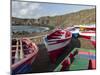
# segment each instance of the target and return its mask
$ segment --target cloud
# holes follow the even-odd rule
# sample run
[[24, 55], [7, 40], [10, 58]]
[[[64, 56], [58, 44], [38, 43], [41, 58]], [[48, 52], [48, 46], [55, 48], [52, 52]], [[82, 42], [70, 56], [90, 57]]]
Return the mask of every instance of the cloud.
[[22, 9], [20, 12], [19, 10], [20, 14], [21, 15], [27, 15], [28, 11], [27, 9]]
[[30, 18], [32, 16], [33, 16], [34, 13], [39, 9], [40, 9], [40, 4], [38, 3], [24, 2], [12, 1], [12, 16], [24, 18], [27, 18], [25, 17]]
[[48, 3], [39, 3], [31, 2], [17, 1], [12, 1], [12, 16], [22, 18], [38, 18], [42, 16], [50, 16], [61, 15], [70, 13], [80, 11], [81, 10], [94, 8], [94, 6], [79, 5], [74, 5], [68, 4], [64, 5], [66, 4], [56, 4], [50, 3], [52, 4]]

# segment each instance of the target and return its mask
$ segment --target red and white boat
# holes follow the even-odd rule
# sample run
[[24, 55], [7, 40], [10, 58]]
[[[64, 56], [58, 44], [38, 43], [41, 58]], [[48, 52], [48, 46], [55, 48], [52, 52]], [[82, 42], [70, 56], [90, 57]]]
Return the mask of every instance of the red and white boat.
[[50, 57], [52, 63], [55, 63], [56, 59], [61, 55], [61, 52], [62, 54], [64, 49], [63, 48], [67, 46], [70, 42], [72, 37], [72, 33], [68, 31], [60, 29], [58, 29], [54, 31], [48, 35], [44, 37], [44, 42], [46, 47], [48, 51], [48, 53]]
[[95, 36], [96, 32], [94, 31], [80, 31], [79, 34], [81, 36], [84, 38], [89, 39], [91, 39], [91, 37]]
[[12, 74], [18, 74], [30, 72], [32, 68], [31, 67], [32, 63], [35, 59], [38, 52], [38, 48], [35, 43], [34, 43], [27, 38], [15, 38], [13, 39], [12, 40], [12, 49], [11, 47], [12, 51], [11, 49], [12, 55], [12, 63], [11, 64]]

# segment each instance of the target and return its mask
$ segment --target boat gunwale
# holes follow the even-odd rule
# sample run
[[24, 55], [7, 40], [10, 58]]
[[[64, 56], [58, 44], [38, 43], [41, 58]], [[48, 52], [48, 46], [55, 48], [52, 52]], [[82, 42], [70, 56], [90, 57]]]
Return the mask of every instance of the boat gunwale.
[[[64, 38], [54, 39], [55, 40], [66, 40], [71, 38], [72, 37], [72, 33], [70, 31], [64, 30], [63, 31], [71, 33], [70, 34], [70, 36]], [[46, 38], [53, 33], [55, 33], [57, 31], [55, 30], [49, 34], [48, 34], [44, 37]], [[62, 29], [57, 29], [60, 30]]]

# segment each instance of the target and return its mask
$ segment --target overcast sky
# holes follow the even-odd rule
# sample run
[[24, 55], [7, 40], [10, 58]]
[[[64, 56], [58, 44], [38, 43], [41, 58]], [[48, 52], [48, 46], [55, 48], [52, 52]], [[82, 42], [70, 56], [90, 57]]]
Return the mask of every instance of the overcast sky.
[[27, 2], [16, 1], [12, 1], [12, 15], [13, 17], [26, 18], [38, 18], [42, 16], [50, 16], [61, 15], [73, 12], [76, 12], [81, 10], [94, 8], [94, 6], [90, 6], [80, 5], [76, 5], [62, 4], [55, 4], [51, 3], [53, 4], [49, 3], [41, 3]]

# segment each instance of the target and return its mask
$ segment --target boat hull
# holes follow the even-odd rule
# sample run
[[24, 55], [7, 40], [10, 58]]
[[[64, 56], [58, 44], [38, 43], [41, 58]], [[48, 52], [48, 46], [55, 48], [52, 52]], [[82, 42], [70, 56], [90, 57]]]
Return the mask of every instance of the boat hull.
[[46, 35], [46, 37], [44, 37], [44, 42], [46, 47], [48, 51], [48, 53], [52, 64], [53, 63], [54, 64], [59, 56], [63, 53], [64, 49], [64, 47], [65, 47], [69, 44], [71, 40], [72, 34], [71, 35], [69, 38], [61, 39], [48, 39]]
[[32, 70], [32, 63], [35, 59], [36, 55], [35, 57], [33, 57], [29, 59], [23, 63], [19, 65], [19, 66], [12, 70], [12, 74], [14, 75], [17, 74], [21, 74], [30, 73]]
[[95, 33], [96, 35], [95, 31], [93, 32], [80, 32], [79, 34], [82, 38], [89, 39], [94, 47], [96, 47], [96, 41], [95, 36], [96, 38]]
[[95, 31], [91, 32], [86, 31], [88, 32], [81, 32], [80, 30], [79, 34], [80, 36], [86, 39], [91, 39], [91, 37], [95, 36]]
[[[20, 45], [17, 44], [16, 46], [14, 43], [14, 47], [12, 44], [12, 60], [13, 58], [11, 68], [12, 69], [12, 73], [13, 75], [18, 74], [28, 73], [32, 71], [31, 68], [32, 70], [32, 64], [34, 61], [37, 55], [38, 51], [38, 49], [35, 43], [31, 42], [32, 41], [27, 38], [21, 38], [16, 40], [21, 43], [18, 44]], [[23, 54], [21, 52], [19, 57], [19, 54], [17, 54], [17, 49], [19, 51], [19, 53], [21, 48], [22, 46]], [[22, 58], [20, 57], [24, 54], [24, 57]]]

